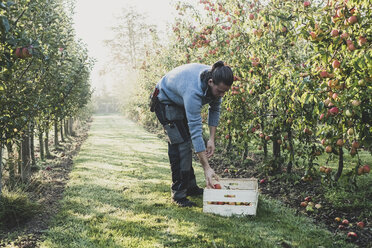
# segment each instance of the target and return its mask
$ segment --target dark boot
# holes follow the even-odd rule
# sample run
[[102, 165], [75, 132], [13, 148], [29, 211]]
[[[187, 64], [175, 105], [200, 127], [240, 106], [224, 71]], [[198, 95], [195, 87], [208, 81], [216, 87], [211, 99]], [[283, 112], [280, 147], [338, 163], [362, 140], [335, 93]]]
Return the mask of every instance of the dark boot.
[[192, 188], [187, 189], [187, 193], [186, 191], [187, 196], [202, 196], [203, 194], [203, 189], [197, 186]]
[[192, 207], [197, 205], [193, 202], [189, 200], [186, 197], [178, 200], [174, 200], [175, 203], [180, 207]]

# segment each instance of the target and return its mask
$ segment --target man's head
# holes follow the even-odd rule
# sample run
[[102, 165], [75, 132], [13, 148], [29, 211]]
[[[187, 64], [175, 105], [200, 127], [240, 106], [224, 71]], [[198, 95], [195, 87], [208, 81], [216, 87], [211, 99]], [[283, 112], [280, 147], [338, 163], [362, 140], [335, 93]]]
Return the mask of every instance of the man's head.
[[233, 73], [230, 67], [223, 64], [225, 63], [221, 61], [217, 61], [212, 67], [208, 74], [208, 80], [207, 82], [210, 88], [211, 92], [214, 97], [223, 97], [226, 92], [230, 89], [234, 78]]

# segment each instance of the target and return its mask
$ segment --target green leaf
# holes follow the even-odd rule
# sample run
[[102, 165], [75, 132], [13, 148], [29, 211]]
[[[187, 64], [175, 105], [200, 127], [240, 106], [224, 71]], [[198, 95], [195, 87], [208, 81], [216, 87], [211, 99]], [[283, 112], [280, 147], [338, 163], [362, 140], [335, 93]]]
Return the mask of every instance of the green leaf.
[[10, 28], [10, 26], [8, 20], [5, 16], [0, 16], [1, 21], [1, 25], [2, 29], [6, 32], [5, 33], [9, 32]]
[[306, 92], [301, 96], [300, 101], [302, 104], [306, 103], [306, 101], [308, 98], [308, 92]]

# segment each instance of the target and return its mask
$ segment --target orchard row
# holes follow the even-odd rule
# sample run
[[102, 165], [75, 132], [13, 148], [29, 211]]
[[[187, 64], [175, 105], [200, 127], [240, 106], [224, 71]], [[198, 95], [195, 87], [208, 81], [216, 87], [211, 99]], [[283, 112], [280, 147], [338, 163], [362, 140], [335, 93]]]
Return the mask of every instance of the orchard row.
[[[64, 1], [55, 1], [39, 0], [33, 1], [22, 0], [14, 2], [9, 1], [0, 3], [0, 107], [0, 151], [5, 145], [8, 155], [4, 168], [9, 178], [10, 187], [14, 186], [15, 179], [18, 173], [23, 182], [27, 182], [31, 174], [31, 164], [35, 163], [33, 139], [36, 134], [39, 139], [41, 159], [44, 159], [44, 144], [48, 156], [48, 134], [53, 125], [56, 133], [55, 143], [58, 144], [58, 131], [63, 129], [71, 131], [72, 121], [90, 99], [89, 75], [92, 63], [87, 56], [87, 52], [83, 44], [76, 41], [71, 21], [72, 13], [66, 10], [72, 7]], [[2, 156], [0, 156], [0, 176], [2, 173]], [[16, 164], [18, 160], [22, 161], [20, 166], [16, 170]], [[15, 152], [20, 150], [20, 156]], [[0, 178], [0, 193], [1, 191], [1, 176]]]

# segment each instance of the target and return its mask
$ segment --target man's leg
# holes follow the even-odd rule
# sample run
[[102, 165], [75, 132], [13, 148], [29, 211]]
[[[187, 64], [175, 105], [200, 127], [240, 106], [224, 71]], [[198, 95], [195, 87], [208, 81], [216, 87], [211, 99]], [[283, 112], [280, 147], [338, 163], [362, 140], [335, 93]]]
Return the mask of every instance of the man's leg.
[[189, 186], [190, 180], [191, 171], [192, 155], [191, 144], [191, 140], [175, 145], [168, 144], [168, 152], [171, 165], [172, 175], [172, 182], [173, 180], [172, 189], [172, 197], [175, 202], [182, 206], [184, 205], [191, 206], [195, 205], [195, 204], [187, 200], [186, 195], [187, 197], [187, 190]]
[[[189, 206], [193, 206], [196, 204], [186, 199], [187, 191], [191, 175], [195, 179], [194, 173], [190, 174], [192, 167], [192, 157], [191, 140], [190, 135], [188, 131], [187, 122], [183, 121], [175, 121], [174, 124], [177, 128], [185, 141], [178, 144], [174, 144], [168, 143], [168, 154], [170, 162], [172, 174], [172, 198], [178, 205], [187, 207]], [[155, 110], [155, 112], [161, 124], [164, 125], [166, 124], [164, 105], [159, 103]]]

